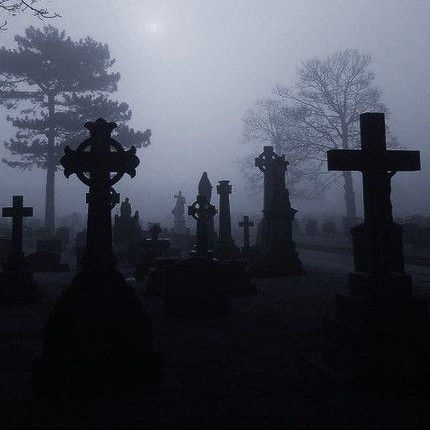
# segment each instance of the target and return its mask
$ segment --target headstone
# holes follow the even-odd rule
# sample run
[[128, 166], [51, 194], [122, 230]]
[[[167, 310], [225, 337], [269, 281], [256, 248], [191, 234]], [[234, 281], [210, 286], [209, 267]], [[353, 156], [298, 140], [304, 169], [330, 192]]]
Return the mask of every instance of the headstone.
[[182, 260], [175, 264], [164, 267], [163, 298], [166, 316], [183, 317], [209, 317], [229, 315], [231, 306], [229, 276], [229, 269], [228, 265], [213, 259], [208, 249], [208, 232], [211, 220], [216, 212], [215, 207], [209, 203], [206, 195], [198, 195], [196, 201], [188, 209], [188, 214], [197, 221], [196, 256]]
[[336, 236], [337, 230], [336, 223], [332, 220], [327, 220], [322, 223], [322, 232], [325, 237], [332, 237]]
[[328, 339], [328, 347], [325, 354], [327, 360], [336, 370], [360, 382], [390, 381], [403, 385], [407, 383], [420, 383], [423, 379], [423, 363], [428, 360], [430, 341], [428, 326], [428, 308], [426, 300], [413, 298], [411, 277], [404, 270], [402, 250], [402, 228], [393, 221], [391, 201], [391, 178], [397, 171], [414, 171], [420, 169], [419, 151], [386, 150], [385, 119], [383, 113], [368, 113], [360, 115], [361, 137], [361, 150], [328, 150], [328, 170], [352, 170], [362, 172], [363, 178], [364, 222], [360, 229], [359, 236], [355, 238], [354, 254], [358, 252], [357, 243], [361, 249], [357, 271], [349, 275], [349, 296], [340, 295], [336, 297], [335, 318], [326, 321], [326, 331]]
[[243, 221], [239, 222], [239, 226], [243, 228], [243, 249], [242, 247], [243, 252], [247, 252], [250, 248], [250, 227], [254, 227], [254, 222], [250, 221], [249, 216], [243, 216]]
[[265, 146], [262, 154], [255, 159], [255, 164], [261, 171], [264, 175], [264, 202], [263, 219], [261, 225], [261, 262], [260, 266], [256, 271], [257, 276], [280, 276], [299, 275], [304, 273], [296, 248], [292, 235], [292, 221], [297, 211], [291, 207], [289, 192], [285, 184], [285, 176], [288, 164], [284, 156], [280, 156], [274, 153], [272, 146]]
[[[198, 195], [203, 196], [206, 198], [208, 204], [211, 204], [212, 192], [212, 186], [207, 174], [208, 173], [204, 171], [198, 185]], [[207, 242], [208, 249], [213, 250], [215, 245], [216, 237], [216, 233], [214, 227], [214, 218], [215, 214], [208, 219], [207, 233], [208, 237]]]
[[2, 210], [2, 216], [12, 218], [12, 231], [10, 251], [9, 256], [0, 275], [0, 296], [4, 299], [23, 301], [27, 301], [35, 299], [38, 295], [37, 286], [33, 276], [33, 272], [25, 260], [23, 250], [23, 217], [33, 217], [33, 208], [23, 206], [23, 196], [13, 196], [13, 206]]
[[239, 253], [239, 249], [236, 246], [232, 237], [231, 228], [231, 216], [229, 195], [232, 193], [232, 186], [230, 185], [228, 180], [222, 180], [217, 187], [217, 192], [220, 196], [219, 205], [219, 230], [214, 253], [218, 258], [229, 259], [237, 257]]
[[214, 206], [210, 204], [208, 198], [204, 195], [198, 195], [195, 202], [190, 206], [188, 208], [188, 215], [192, 216], [197, 221], [196, 238], [196, 254], [200, 256], [207, 256], [209, 249], [209, 232], [212, 226], [213, 218], [217, 212]]
[[152, 323], [132, 287], [128, 285], [120, 272], [116, 270], [112, 244], [112, 233], [111, 216], [112, 202], [111, 187], [127, 174], [134, 178], [139, 161], [134, 147], [127, 151], [110, 135], [117, 124], [100, 119], [85, 125], [91, 136], [72, 151], [67, 145], [61, 161], [66, 178], [75, 173], [85, 185], [89, 186], [88, 205], [87, 246], [83, 263], [83, 270], [76, 275], [70, 287], [66, 289], [51, 312], [44, 327], [43, 357], [36, 361], [33, 371], [33, 383], [36, 389], [54, 391], [72, 388], [87, 389], [118, 385], [126, 386], [152, 382], [160, 376], [160, 358], [153, 352], [152, 339]]
[[[116, 214], [114, 220], [113, 233], [114, 253], [120, 262], [132, 265], [136, 265], [136, 258], [138, 250], [138, 245], [142, 236], [142, 231], [139, 219], [139, 211], [135, 211], [134, 215], [132, 215], [131, 205], [128, 197], [121, 203], [120, 214]], [[111, 193], [114, 198], [116, 194]]]
[[62, 272], [69, 270], [68, 264], [61, 264], [62, 246], [61, 240], [53, 238], [37, 239], [37, 245], [36, 252], [31, 254], [27, 257], [27, 261], [35, 272]]
[[306, 221], [305, 229], [308, 236], [315, 236], [319, 234], [319, 232], [318, 221], [315, 219], [310, 219]]
[[176, 204], [172, 212], [174, 219], [174, 231], [176, 235], [183, 235], [186, 233], [185, 210], [186, 199], [182, 194], [181, 190], [177, 195], [173, 195], [176, 200]]

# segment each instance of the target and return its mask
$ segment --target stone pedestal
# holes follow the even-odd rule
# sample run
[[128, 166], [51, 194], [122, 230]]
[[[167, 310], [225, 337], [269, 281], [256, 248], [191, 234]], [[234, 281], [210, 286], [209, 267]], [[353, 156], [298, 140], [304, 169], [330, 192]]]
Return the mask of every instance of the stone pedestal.
[[3, 270], [0, 274], [0, 297], [2, 301], [7, 301], [30, 302], [36, 299], [41, 295], [38, 289], [38, 285], [34, 278], [33, 272], [30, 267], [24, 263], [21, 267], [14, 267], [6, 264]]
[[351, 381], [358, 384], [371, 385], [420, 385], [430, 374], [430, 337], [428, 315], [428, 305], [426, 300], [414, 298], [412, 294], [411, 278], [406, 273], [388, 272], [379, 276], [366, 273], [351, 273], [349, 281], [349, 295], [337, 295], [335, 301], [335, 317], [324, 321], [324, 330], [327, 342], [323, 355], [324, 360], [342, 380]]
[[176, 264], [164, 267], [164, 278], [163, 295], [165, 312], [167, 316], [174, 317], [205, 318], [230, 315], [231, 309], [229, 275], [230, 271], [229, 267], [223, 263], [217, 262], [209, 258], [199, 256], [183, 260]]
[[148, 296], [162, 297], [163, 287], [163, 283], [164, 271], [165, 267], [174, 265], [180, 261], [180, 256], [175, 257], [160, 257], [156, 258], [155, 263], [155, 267], [151, 268], [150, 269], [144, 280], [145, 284], [145, 295]]
[[154, 353], [152, 345], [152, 323], [132, 288], [127, 285], [123, 277], [118, 271], [104, 272], [81, 272], [76, 275], [71, 286], [66, 289], [49, 316], [44, 329], [43, 357], [35, 362], [33, 374], [33, 387], [40, 392], [56, 389], [73, 389], [102, 388], [106, 386], [123, 386], [156, 383], [160, 376], [161, 366], [159, 356]]

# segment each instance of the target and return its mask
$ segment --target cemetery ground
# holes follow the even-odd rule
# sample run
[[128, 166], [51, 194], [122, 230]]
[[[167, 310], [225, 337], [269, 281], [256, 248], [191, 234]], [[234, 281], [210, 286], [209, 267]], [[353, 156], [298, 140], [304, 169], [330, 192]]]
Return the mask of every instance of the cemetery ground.
[[[161, 353], [164, 361], [164, 377], [160, 391], [147, 392], [136, 390], [130, 393], [115, 392], [100, 394], [61, 394], [46, 398], [38, 398], [31, 392], [29, 380], [32, 360], [41, 353], [43, 323], [60, 292], [70, 281], [74, 273], [48, 273], [36, 275], [44, 295], [37, 303], [21, 305], [2, 304], [0, 315], [0, 427], [204, 427], [213, 428], [230, 427], [430, 427], [430, 394], [415, 391], [401, 392], [394, 389], [376, 390], [337, 385], [326, 374], [303, 358], [318, 351], [322, 345], [321, 319], [333, 314], [334, 294], [346, 291], [347, 273], [352, 267], [352, 256], [298, 249], [307, 271], [306, 276], [258, 281], [259, 295], [233, 298], [230, 318], [198, 319], [165, 318], [161, 298], [144, 298], [141, 285], [136, 285], [138, 294], [153, 320], [156, 349]], [[430, 299], [430, 267], [407, 265], [407, 271], [413, 275], [415, 296]]]

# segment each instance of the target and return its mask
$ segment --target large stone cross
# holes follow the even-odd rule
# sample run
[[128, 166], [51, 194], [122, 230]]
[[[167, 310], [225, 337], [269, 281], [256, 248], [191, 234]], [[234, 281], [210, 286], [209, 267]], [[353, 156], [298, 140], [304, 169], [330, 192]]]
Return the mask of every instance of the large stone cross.
[[386, 238], [386, 234], [393, 222], [391, 199], [391, 179], [397, 171], [415, 171], [420, 170], [420, 151], [387, 150], [386, 143], [385, 117], [383, 113], [365, 113], [360, 116], [361, 142], [361, 150], [329, 150], [327, 154], [328, 164], [328, 170], [345, 171], [358, 171], [363, 173], [364, 222], [366, 229], [368, 251], [367, 253], [370, 272], [379, 273], [384, 270], [384, 257], [387, 253], [388, 242]]
[[289, 163], [285, 159], [285, 155], [279, 156], [274, 151], [273, 146], [265, 146], [262, 154], [255, 159], [255, 166], [259, 168], [264, 174], [264, 211], [269, 212], [276, 210], [276, 200], [281, 194], [285, 188], [285, 173]]
[[96, 271], [112, 270], [114, 266], [112, 243], [111, 208], [118, 199], [113, 199], [112, 186], [120, 180], [125, 173], [134, 178], [139, 161], [135, 146], [125, 151], [121, 144], [111, 137], [112, 131], [118, 126], [114, 123], [108, 123], [103, 118], [93, 122], [89, 122], [84, 125], [90, 131], [90, 137], [80, 144], [75, 151], [66, 146], [64, 155], [61, 160], [61, 164], [64, 168], [66, 178], [75, 173], [85, 185], [89, 186], [88, 203], [87, 245], [84, 261], [84, 269]]
[[2, 216], [12, 218], [12, 232], [11, 249], [8, 264], [19, 264], [23, 262], [23, 217], [33, 217], [33, 208], [23, 206], [23, 196], [19, 195], [20, 196], [13, 196], [13, 203], [12, 207], [2, 209]]
[[208, 248], [208, 230], [210, 221], [217, 213], [216, 207], [209, 203], [206, 196], [202, 195], [198, 195], [196, 200], [192, 205], [188, 207], [188, 215], [192, 216], [197, 222], [197, 255], [206, 255]]
[[245, 250], [249, 249], [250, 245], [250, 227], [254, 227], [254, 222], [250, 221], [249, 216], [243, 216], [243, 221], [239, 222], [239, 226], [243, 228], [244, 240], [244, 250]]

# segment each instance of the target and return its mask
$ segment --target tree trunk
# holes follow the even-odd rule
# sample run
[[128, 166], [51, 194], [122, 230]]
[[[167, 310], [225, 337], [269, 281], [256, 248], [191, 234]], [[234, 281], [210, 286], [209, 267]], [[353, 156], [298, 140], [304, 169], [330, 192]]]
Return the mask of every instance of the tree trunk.
[[55, 96], [48, 95], [49, 120], [50, 126], [47, 135], [48, 139], [47, 154], [47, 172], [46, 183], [45, 206], [45, 229], [49, 235], [55, 235], [55, 173], [56, 169], [55, 156], [55, 130], [53, 125], [55, 109]]

